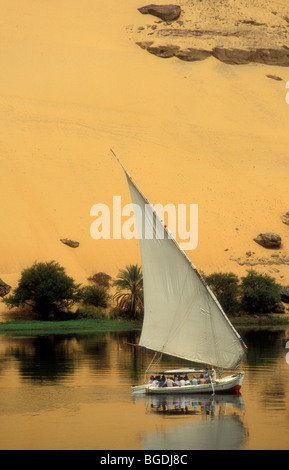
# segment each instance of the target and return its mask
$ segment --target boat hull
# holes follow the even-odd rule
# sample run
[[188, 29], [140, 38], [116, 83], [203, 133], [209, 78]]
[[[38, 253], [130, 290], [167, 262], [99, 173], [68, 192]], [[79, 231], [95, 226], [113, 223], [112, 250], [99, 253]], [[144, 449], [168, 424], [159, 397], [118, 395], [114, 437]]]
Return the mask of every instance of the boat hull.
[[244, 376], [244, 372], [240, 372], [223, 378], [218, 379], [212, 383], [205, 384], [191, 385], [180, 386], [166, 387], [154, 387], [151, 385], [146, 384], [138, 386], [133, 386], [132, 389], [134, 394], [192, 394], [216, 393], [220, 394], [229, 393], [238, 393], [240, 390], [243, 382]]

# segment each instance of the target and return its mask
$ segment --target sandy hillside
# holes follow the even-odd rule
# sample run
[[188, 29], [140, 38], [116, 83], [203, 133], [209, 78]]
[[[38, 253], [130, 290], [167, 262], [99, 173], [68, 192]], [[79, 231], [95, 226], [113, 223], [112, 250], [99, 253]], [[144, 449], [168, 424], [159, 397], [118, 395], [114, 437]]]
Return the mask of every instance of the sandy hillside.
[[[21, 271], [36, 261], [57, 260], [79, 283], [98, 270], [114, 275], [127, 264], [141, 261], [137, 241], [117, 240], [94, 241], [90, 235], [90, 209], [96, 202], [112, 206], [113, 195], [121, 195], [123, 204], [130, 202], [127, 185], [122, 171], [109, 150], [114, 150], [152, 203], [194, 203], [199, 205], [199, 241], [196, 249], [187, 253], [195, 265], [208, 274], [215, 271], [233, 271], [240, 275], [253, 265], [255, 269], [272, 274], [283, 284], [289, 284], [289, 266], [285, 258], [289, 253], [289, 226], [282, 223], [280, 216], [289, 211], [288, 190], [289, 161], [288, 156], [289, 105], [285, 100], [289, 68], [258, 63], [239, 65], [227, 64], [211, 56], [205, 60], [190, 62], [176, 58], [162, 59], [135, 44], [140, 41], [164, 41], [157, 35], [160, 25], [157, 18], [141, 15], [137, 9], [144, 4], [134, 0], [119, 1], [71, 0], [29, 0], [25, 2], [6, 0], [1, 3], [0, 32], [1, 93], [0, 98], [1, 132], [0, 136], [1, 170], [0, 278], [15, 287]], [[219, 15], [228, 15], [228, 22], [218, 20], [218, 31], [230, 25], [238, 4], [239, 19], [254, 20], [258, 6], [256, 21], [261, 22], [261, 13], [269, 26], [268, 8], [281, 14], [271, 14], [270, 20], [282, 25], [282, 41], [286, 47], [287, 22], [286, 1], [270, 1], [239, 2], [222, 3]], [[195, 23], [209, 22], [208, 30], [213, 31], [213, 17], [207, 18], [204, 10], [198, 18], [189, 1], [177, 1], [182, 7], [181, 23], [165, 24], [164, 28], [195, 29]], [[256, 244], [252, 239], [261, 232], [276, 232], [282, 237], [282, 249], [272, 252]], [[184, 34], [170, 35], [166, 38], [170, 43], [181, 40], [188, 48], [188, 38]], [[79, 248], [71, 248], [61, 243], [60, 238], [78, 240]], [[256, 41], [263, 42], [259, 30]], [[268, 78], [267, 74], [277, 76], [280, 80]]]

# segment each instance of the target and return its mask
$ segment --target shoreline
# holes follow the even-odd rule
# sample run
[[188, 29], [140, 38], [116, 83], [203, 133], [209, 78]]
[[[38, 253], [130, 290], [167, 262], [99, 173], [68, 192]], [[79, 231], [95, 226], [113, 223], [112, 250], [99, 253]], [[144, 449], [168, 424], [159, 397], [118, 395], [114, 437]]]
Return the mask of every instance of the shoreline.
[[14, 334], [21, 333], [22, 335], [29, 334], [43, 335], [50, 334], [60, 334], [79, 333], [79, 334], [91, 332], [127, 331], [132, 330], [140, 329], [141, 325], [134, 321], [120, 320], [112, 320], [108, 319], [102, 320], [97, 319], [95, 320], [80, 319], [80, 320], [45, 321], [37, 320], [15, 320], [0, 323], [0, 334]]
[[[14, 334], [29, 335], [34, 334], [38, 335], [79, 333], [80, 334], [96, 332], [104, 332], [141, 330], [142, 323], [137, 321], [104, 319], [106, 320], [79, 319], [79, 320], [46, 321], [36, 320], [14, 320], [0, 323], [0, 334]], [[255, 327], [259, 328], [276, 327], [289, 327], [289, 316], [277, 314], [266, 314], [262, 315], [244, 315], [237, 317], [228, 317], [234, 327]]]

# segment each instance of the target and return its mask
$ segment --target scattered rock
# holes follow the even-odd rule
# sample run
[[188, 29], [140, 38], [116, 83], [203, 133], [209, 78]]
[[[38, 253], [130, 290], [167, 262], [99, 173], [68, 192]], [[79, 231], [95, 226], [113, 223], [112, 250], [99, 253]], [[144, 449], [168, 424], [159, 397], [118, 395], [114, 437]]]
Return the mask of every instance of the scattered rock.
[[266, 23], [260, 23], [254, 20], [240, 20], [236, 22], [237, 27], [238, 25], [244, 23], [242, 24], [246, 24], [256, 26], [266, 26]]
[[280, 254], [277, 253], [267, 258], [265, 257], [254, 257], [248, 258], [248, 256], [246, 255], [242, 257], [231, 257], [230, 260], [237, 262], [239, 265], [244, 266], [244, 265], [251, 266], [274, 266], [289, 265], [289, 255], [288, 253], [284, 253]]
[[[160, 55], [156, 49], [146, 49], [150, 52], [161, 57], [168, 57], [163, 51], [168, 44], [172, 47], [178, 47], [175, 57], [189, 62], [206, 58], [212, 56], [227, 64], [247, 64], [253, 62], [270, 65], [289, 66], [288, 28], [289, 24], [288, 7], [284, 5], [283, 11], [279, 10], [272, 15], [271, 7], [263, 2], [261, 7], [253, 11], [250, 6], [250, 2], [242, 2], [228, 8], [228, 3], [223, 0], [201, 1], [183, 0], [181, 6], [171, 4], [163, 5], [149, 4], [138, 9], [143, 14], [151, 14], [161, 19], [162, 28], [146, 30], [141, 34], [143, 42], [150, 37], [154, 37], [154, 46], [161, 49]], [[275, 75], [267, 77], [276, 80], [282, 80], [282, 78]], [[278, 14], [278, 21], [274, 14]], [[180, 13], [182, 17], [180, 22]]]
[[174, 57], [179, 50], [179, 47], [177, 46], [169, 46], [171, 45], [163, 46], [155, 46], [151, 45], [146, 48], [150, 53], [162, 58], [169, 58]]
[[289, 210], [287, 213], [282, 216], [281, 215], [281, 219], [284, 224], [289, 225]]
[[281, 300], [286, 303], [289, 303], [289, 286], [284, 286], [283, 288], [282, 286], [281, 295]]
[[73, 248], [77, 248], [79, 246], [79, 242], [68, 239], [61, 239], [60, 241], [64, 244]]
[[0, 279], [0, 297], [3, 297], [9, 293], [11, 289], [11, 286], [10, 286], [4, 282], [4, 281]]
[[280, 248], [281, 244], [281, 237], [277, 234], [269, 232], [267, 233], [263, 233], [259, 234], [255, 239], [254, 237], [254, 241], [264, 247], [269, 248]]
[[150, 14], [162, 19], [164, 21], [173, 21], [180, 17], [181, 11], [181, 10], [180, 6], [176, 5], [159, 5], [151, 4], [146, 6], [145, 6], [138, 9], [142, 14]]
[[266, 76], [271, 79], [278, 81], [282, 81], [283, 79], [281, 77], [274, 75], [267, 74]]

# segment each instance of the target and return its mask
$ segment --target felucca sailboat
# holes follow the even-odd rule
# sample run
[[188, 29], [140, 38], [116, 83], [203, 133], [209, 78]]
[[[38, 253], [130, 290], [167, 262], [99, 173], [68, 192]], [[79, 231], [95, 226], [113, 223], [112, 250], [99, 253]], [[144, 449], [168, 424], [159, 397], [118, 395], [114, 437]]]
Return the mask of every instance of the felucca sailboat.
[[[162, 354], [167, 354], [203, 365], [203, 369], [189, 368], [173, 370], [148, 371], [145, 373], [168, 377], [192, 374], [196, 376], [203, 373], [208, 366], [214, 370], [236, 369], [245, 353], [246, 345], [227, 317], [217, 299], [195, 267], [169, 231], [152, 206], [138, 187], [113, 151], [112, 152], [125, 172], [133, 204], [138, 207], [138, 212], [141, 216], [136, 217], [136, 222], [142, 263], [144, 299], [144, 318], [139, 345]], [[167, 381], [164, 386], [156, 386], [153, 382], [131, 387], [134, 393], [160, 394], [177, 393], [221, 393], [239, 391], [243, 382], [244, 372], [235, 372], [225, 376], [209, 375], [208, 383], [202, 383], [176, 386]]]

